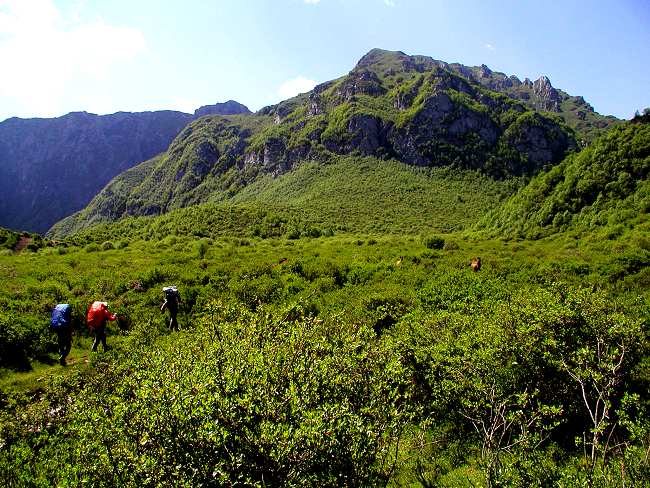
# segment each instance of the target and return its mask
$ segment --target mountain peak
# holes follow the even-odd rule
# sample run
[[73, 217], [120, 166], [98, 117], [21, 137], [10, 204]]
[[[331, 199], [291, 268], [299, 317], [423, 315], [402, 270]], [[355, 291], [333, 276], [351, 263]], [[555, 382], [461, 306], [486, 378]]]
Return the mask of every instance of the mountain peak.
[[244, 105], [233, 100], [229, 100], [223, 103], [218, 103], [211, 105], [206, 105], [202, 106], [194, 112], [194, 117], [199, 117], [207, 115], [226, 115], [249, 114], [252, 112]]
[[378, 48], [373, 48], [360, 59], [357, 65], [367, 65], [377, 61], [383, 58], [390, 57], [408, 57], [405, 53], [401, 51], [394, 51], [386, 50]]
[[559, 94], [555, 88], [551, 84], [549, 78], [545, 76], [542, 76], [533, 83], [533, 90], [535, 94], [539, 99], [539, 108], [543, 110], [559, 112], [561, 99]]

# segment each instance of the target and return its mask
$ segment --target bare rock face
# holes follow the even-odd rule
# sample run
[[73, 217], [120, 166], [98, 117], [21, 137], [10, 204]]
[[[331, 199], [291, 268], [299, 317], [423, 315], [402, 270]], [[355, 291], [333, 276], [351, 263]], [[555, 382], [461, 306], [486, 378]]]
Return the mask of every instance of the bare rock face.
[[356, 150], [362, 154], [367, 155], [371, 155], [376, 154], [378, 149], [385, 141], [385, 136], [382, 135], [383, 129], [381, 120], [376, 117], [364, 114], [360, 114], [352, 117], [349, 122], [348, 127], [348, 131], [352, 136], [344, 150]]
[[575, 148], [575, 143], [568, 134], [550, 120], [542, 117], [538, 113], [531, 116], [524, 116], [524, 122], [519, 121], [505, 131], [504, 138], [505, 142], [527, 158], [527, 172], [532, 173], [550, 163], [558, 160], [570, 149]]
[[541, 110], [559, 112], [560, 110], [560, 97], [557, 91], [552, 86], [549, 79], [545, 76], [542, 76], [533, 83], [533, 91], [538, 100], [536, 103]]
[[[432, 95], [424, 104], [422, 108], [409, 123], [401, 127], [392, 127], [388, 139], [391, 145], [391, 151], [400, 159], [411, 164], [420, 165], [439, 165], [440, 155], [454, 150], [453, 148], [465, 145], [468, 140], [473, 140], [473, 144], [482, 147], [487, 151], [494, 147], [499, 137], [499, 129], [494, 123], [486, 112], [479, 112], [457, 104], [443, 90]], [[459, 163], [464, 166], [474, 167], [476, 163], [459, 159]]]
[[252, 112], [244, 105], [230, 99], [229, 101], [212, 105], [206, 105], [201, 107], [194, 112], [194, 117], [196, 118], [207, 115], [225, 115], [248, 114]]
[[350, 101], [356, 95], [361, 95], [378, 96], [383, 95], [386, 91], [378, 77], [374, 72], [361, 69], [355, 69], [350, 74], [336, 91], [337, 98], [342, 101]]

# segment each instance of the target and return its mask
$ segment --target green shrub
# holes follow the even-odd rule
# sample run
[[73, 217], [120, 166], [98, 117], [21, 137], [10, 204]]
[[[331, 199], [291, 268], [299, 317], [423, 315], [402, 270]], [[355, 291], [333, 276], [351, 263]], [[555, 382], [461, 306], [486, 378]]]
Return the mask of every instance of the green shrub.
[[459, 246], [457, 242], [448, 239], [444, 241], [443, 250], [447, 251], [458, 250]]
[[423, 239], [423, 243], [426, 248], [439, 250], [444, 248], [445, 242], [443, 237], [432, 235], [434, 236], [428, 236]]
[[204, 240], [200, 240], [198, 244], [197, 245], [197, 255], [199, 259], [204, 259], [205, 255], [206, 255], [209, 248], [209, 247], [208, 243]]
[[110, 241], [106, 241], [101, 244], [101, 250], [104, 251], [112, 250], [115, 248], [112, 242]]

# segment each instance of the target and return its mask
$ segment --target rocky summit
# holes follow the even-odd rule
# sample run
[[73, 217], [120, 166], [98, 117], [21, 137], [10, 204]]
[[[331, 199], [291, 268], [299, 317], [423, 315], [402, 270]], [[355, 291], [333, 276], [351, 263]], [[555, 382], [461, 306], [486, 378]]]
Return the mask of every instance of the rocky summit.
[[375, 49], [364, 56], [346, 76], [318, 85], [310, 92], [262, 109], [255, 114], [203, 117], [185, 128], [162, 155], [139, 165], [114, 179], [84, 210], [56, 225], [52, 235], [64, 235], [97, 222], [111, 221], [127, 215], [149, 215], [208, 201], [227, 201], [263, 174], [276, 176], [291, 171], [304, 160], [325, 163], [344, 155], [370, 156], [425, 167], [452, 167], [475, 170], [497, 179], [521, 175], [534, 175], [544, 168], [554, 165], [596, 131], [613, 123], [613, 119], [597, 115], [585, 102], [581, 107], [590, 114], [580, 121], [570, 110], [576, 99], [553, 87], [545, 76], [532, 83], [491, 71], [487, 66], [469, 67], [437, 61], [432, 58]]

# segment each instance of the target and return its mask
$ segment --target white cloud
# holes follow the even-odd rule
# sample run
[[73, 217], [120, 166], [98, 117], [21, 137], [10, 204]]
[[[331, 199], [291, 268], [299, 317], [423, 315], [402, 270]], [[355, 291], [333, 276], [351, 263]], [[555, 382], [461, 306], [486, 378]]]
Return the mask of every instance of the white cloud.
[[304, 0], [304, 3], [309, 4], [317, 4], [321, 1], [319, 0]]
[[389, 7], [395, 7], [396, 5], [395, 1], [393, 0], [384, 0], [384, 4]]
[[298, 94], [308, 92], [316, 86], [316, 81], [306, 78], [302, 76], [298, 76], [297, 78], [284, 82], [279, 88], [278, 92], [280, 96], [284, 99], [292, 98]]
[[487, 43], [483, 46], [487, 49], [491, 51], [495, 51], [496, 49], [492, 44], [488, 43]]
[[62, 100], [67, 96], [74, 95], [74, 89], [81, 83], [92, 84], [102, 81], [111, 70], [123, 63], [131, 61], [146, 50], [146, 43], [143, 34], [135, 28], [110, 25], [100, 18], [84, 22], [80, 21], [80, 11], [83, 7], [83, 2], [77, 2], [72, 9], [64, 13], [58, 9], [52, 0], [0, 0], [0, 58], [2, 62], [2, 75], [0, 79], [0, 102], [15, 107], [21, 112], [44, 116], [59, 115]]

